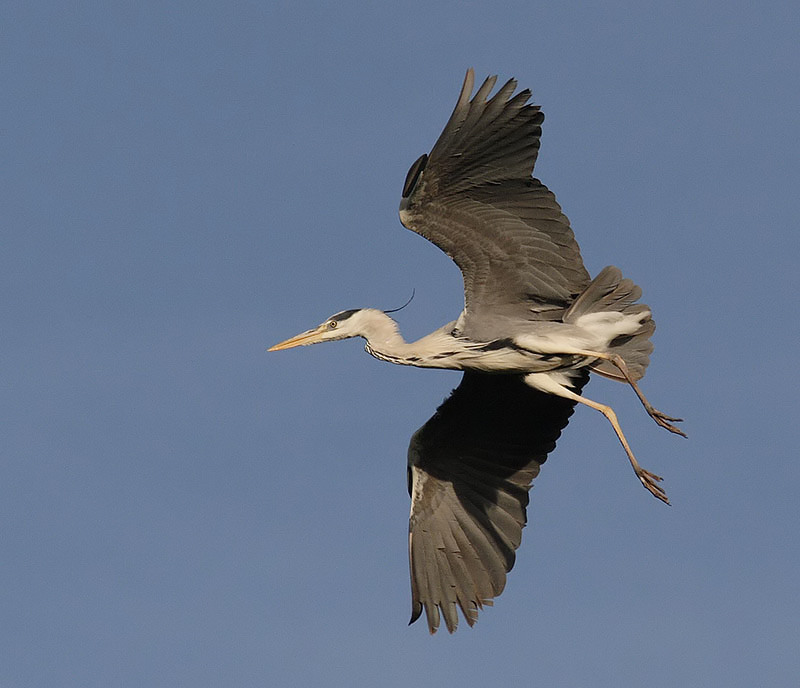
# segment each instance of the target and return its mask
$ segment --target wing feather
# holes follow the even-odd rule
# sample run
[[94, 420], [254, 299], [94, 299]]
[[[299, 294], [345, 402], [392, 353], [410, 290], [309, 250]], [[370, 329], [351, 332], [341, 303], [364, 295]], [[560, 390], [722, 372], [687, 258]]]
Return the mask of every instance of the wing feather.
[[[474, 625], [480, 609], [504, 590], [507, 572], [512, 569], [525, 525], [530, 486], [573, 411], [574, 403], [527, 387], [520, 376], [466, 372], [458, 388], [412, 438], [409, 450], [409, 486], [412, 502], [409, 524], [409, 547], [412, 599], [412, 623], [425, 612], [430, 633], [436, 632], [442, 619], [451, 633], [458, 625], [458, 607], [469, 625]], [[584, 372], [574, 387], [578, 391], [589, 377]]]
[[527, 104], [531, 94], [526, 89], [513, 96], [517, 83], [510, 79], [489, 99], [497, 77], [487, 77], [473, 98], [474, 74], [469, 70], [453, 113], [429, 155], [418, 160], [408, 177], [400, 207], [401, 223], [433, 242], [455, 261], [463, 274], [466, 304], [464, 334], [478, 338], [506, 336], [514, 321], [558, 318], [590, 281], [570, 226], [554, 196], [541, 182], [531, 177], [539, 148], [543, 115], [538, 106]]

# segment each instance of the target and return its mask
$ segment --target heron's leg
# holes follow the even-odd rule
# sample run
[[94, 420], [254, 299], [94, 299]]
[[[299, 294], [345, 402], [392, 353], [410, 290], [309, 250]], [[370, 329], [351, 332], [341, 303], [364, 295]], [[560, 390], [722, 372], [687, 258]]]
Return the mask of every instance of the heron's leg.
[[527, 374], [524, 379], [530, 386], [545, 392], [559, 396], [588, 406], [601, 412], [609, 421], [625, 451], [630, 462], [637, 476], [648, 491], [663, 502], [669, 505], [669, 500], [663, 488], [658, 484], [662, 478], [642, 468], [636, 459], [621, 428], [616, 415], [611, 407], [594, 401], [578, 394], [561, 384], [555, 379], [546, 373]]
[[629, 372], [623, 358], [617, 354], [613, 354], [583, 350], [577, 350], [571, 353], [610, 361], [617, 368], [634, 391], [649, 415], [654, 419], [657, 424], [673, 433], [686, 437], [688, 436], [680, 429], [671, 424], [670, 421], [675, 422], [680, 422], [684, 419], [669, 416], [653, 407], [647, 399]]

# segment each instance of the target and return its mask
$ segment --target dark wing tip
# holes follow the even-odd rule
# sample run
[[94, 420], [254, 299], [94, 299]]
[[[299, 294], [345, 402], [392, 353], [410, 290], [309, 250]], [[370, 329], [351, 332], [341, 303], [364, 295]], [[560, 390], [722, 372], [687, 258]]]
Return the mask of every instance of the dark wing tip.
[[412, 612], [411, 617], [408, 623], [410, 625], [417, 621], [420, 617], [422, 613], [423, 609], [422, 605], [417, 601], [412, 602]]

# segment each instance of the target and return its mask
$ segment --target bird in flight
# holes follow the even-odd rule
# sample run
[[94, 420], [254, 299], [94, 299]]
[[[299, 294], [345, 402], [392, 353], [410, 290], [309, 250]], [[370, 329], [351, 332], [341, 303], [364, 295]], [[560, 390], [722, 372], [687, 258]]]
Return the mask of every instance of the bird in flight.
[[469, 626], [476, 622], [479, 610], [502, 592], [521, 540], [530, 487], [578, 402], [602, 413], [609, 421], [642, 485], [656, 498], [669, 505], [660, 477], [640, 467], [611, 407], [581, 395], [590, 371], [630, 385], [653, 420], [664, 429], [685, 436], [673, 423], [681, 421], [653, 408], [638, 385], [649, 363], [655, 326], [649, 307], [638, 302], [642, 290], [615, 267], [607, 267], [590, 280], [569, 223], [551, 191], [532, 175], [540, 144], [543, 113], [529, 102], [530, 90], [515, 93], [517, 82], [510, 79], [489, 98], [498, 77], [488, 77], [473, 96], [474, 72], [468, 69], [454, 112], [431, 151], [413, 162], [403, 186], [399, 215], [404, 226], [431, 241], [455, 261], [464, 277], [465, 307], [456, 320], [409, 344], [403, 339], [394, 320], [384, 311], [369, 308], [340, 311], [314, 328], [271, 347], [270, 351], [356, 337], [366, 339], [366, 351], [376, 358], [396, 364], [465, 371], [459, 385], [411, 439], [408, 454], [408, 487], [411, 499], [409, 546], [413, 623], [425, 612], [430, 633], [436, 633], [442, 616], [449, 632], [456, 630], [460, 609]]

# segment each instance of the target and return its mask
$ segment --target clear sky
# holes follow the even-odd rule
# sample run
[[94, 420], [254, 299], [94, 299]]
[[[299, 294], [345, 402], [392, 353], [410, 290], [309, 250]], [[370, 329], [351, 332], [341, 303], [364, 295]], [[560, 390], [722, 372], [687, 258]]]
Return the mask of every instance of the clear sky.
[[[10, 2], [1, 9], [0, 222], [0, 686], [500, 686], [788, 686], [800, 675], [798, 327], [800, 11], [796, 2], [238, 2]], [[557, 195], [572, 223], [591, 273], [614, 263], [642, 287], [660, 328], [644, 388], [656, 407], [685, 418], [688, 442], [658, 429], [623, 386], [595, 379], [586, 394], [614, 406], [643, 466], [662, 475], [674, 506], [667, 508], [641, 489], [605, 419], [580, 408], [532, 489], [528, 528], [506, 591], [472, 628], [430, 637], [423, 623], [409, 627], [405, 466], [408, 438], [458, 382], [459, 373], [396, 367], [370, 359], [354, 341], [270, 354], [265, 348], [347, 307], [397, 307], [416, 289], [414, 303], [397, 315], [407, 339], [417, 337], [456, 317], [462, 305], [460, 276], [444, 254], [398, 224], [397, 207], [406, 169], [438, 137], [469, 66], [530, 86], [547, 116], [536, 173]]]

